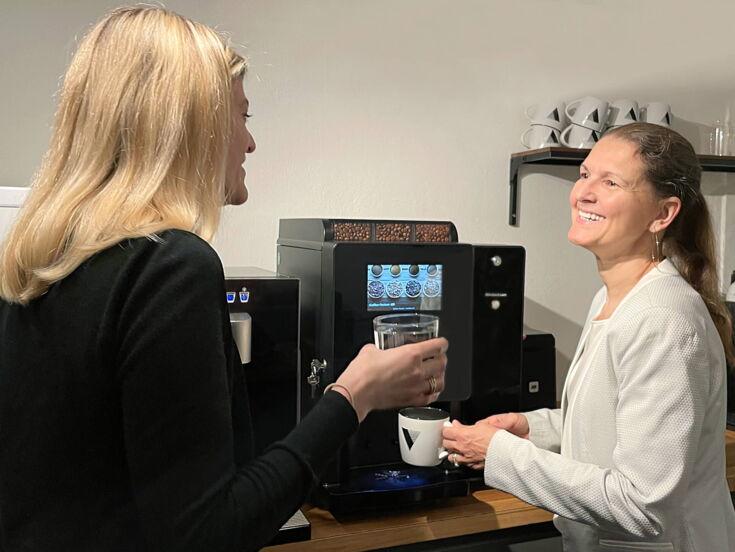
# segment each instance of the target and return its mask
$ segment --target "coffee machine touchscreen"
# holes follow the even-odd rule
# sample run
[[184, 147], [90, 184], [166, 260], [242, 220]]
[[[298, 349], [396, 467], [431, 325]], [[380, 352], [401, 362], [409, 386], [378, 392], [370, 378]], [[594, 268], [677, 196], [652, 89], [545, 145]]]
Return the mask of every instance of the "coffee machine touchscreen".
[[408, 311], [440, 311], [442, 304], [442, 280], [443, 264], [368, 264], [367, 269], [367, 310], [383, 312]]

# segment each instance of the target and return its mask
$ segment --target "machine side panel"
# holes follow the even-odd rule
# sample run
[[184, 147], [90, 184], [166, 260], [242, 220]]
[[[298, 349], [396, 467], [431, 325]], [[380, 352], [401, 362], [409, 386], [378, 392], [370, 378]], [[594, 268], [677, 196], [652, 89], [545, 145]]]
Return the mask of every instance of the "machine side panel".
[[298, 379], [299, 390], [297, 412], [300, 420], [307, 414], [321, 393], [316, 393], [312, 399], [310, 387], [306, 380], [310, 372], [311, 359], [317, 358], [317, 329], [320, 323], [322, 254], [320, 250], [309, 249], [278, 245], [277, 250], [277, 271], [279, 275], [298, 277], [300, 284], [300, 295], [301, 305], [300, 322], [301, 358]]

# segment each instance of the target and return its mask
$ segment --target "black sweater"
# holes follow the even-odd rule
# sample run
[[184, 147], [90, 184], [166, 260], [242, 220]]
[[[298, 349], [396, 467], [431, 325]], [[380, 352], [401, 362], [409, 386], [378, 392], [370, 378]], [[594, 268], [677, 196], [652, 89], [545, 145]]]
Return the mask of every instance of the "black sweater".
[[291, 434], [257, 459], [252, 459], [252, 440], [245, 380], [230, 329], [221, 262], [211, 246], [196, 236], [184, 231], [166, 231], [158, 242], [144, 238], [128, 240], [97, 254], [26, 307], [0, 302], [0, 550], [70, 550], [239, 551], [261, 548], [301, 504], [321, 471], [358, 424], [350, 404], [339, 393], [329, 392]]

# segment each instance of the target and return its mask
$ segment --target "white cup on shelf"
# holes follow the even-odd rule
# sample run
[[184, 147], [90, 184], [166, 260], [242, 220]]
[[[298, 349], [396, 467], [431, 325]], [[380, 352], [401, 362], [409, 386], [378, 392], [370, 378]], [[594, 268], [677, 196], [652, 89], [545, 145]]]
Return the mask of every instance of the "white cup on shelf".
[[528, 107], [525, 111], [526, 116], [532, 125], [542, 125], [551, 127], [561, 131], [567, 124], [567, 119], [565, 111], [566, 107], [564, 102], [545, 101]]
[[656, 124], [661, 126], [670, 127], [673, 119], [671, 111], [670, 105], [663, 102], [650, 102], [641, 108], [641, 120], [649, 123]]
[[627, 99], [614, 100], [610, 105], [610, 109], [608, 121], [608, 127], [616, 127], [638, 122], [640, 119], [640, 109], [638, 104], [635, 100]]
[[521, 135], [520, 140], [523, 146], [529, 149], [538, 149], [548, 147], [559, 147], [561, 144], [559, 130], [545, 125], [533, 124]]
[[567, 104], [565, 112], [570, 121], [575, 124], [598, 132], [602, 131], [607, 123], [609, 112], [609, 105], [607, 101], [591, 96], [582, 97]]
[[601, 134], [600, 132], [572, 123], [561, 133], [561, 141], [564, 146], [579, 149], [590, 149], [599, 141]]

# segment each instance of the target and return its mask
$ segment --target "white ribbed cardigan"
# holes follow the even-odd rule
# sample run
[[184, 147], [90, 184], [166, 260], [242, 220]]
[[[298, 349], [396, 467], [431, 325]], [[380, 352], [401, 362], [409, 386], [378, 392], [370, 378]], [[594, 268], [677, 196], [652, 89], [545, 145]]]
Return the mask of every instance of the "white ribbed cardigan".
[[[488, 448], [484, 474], [486, 484], [513, 494], [526, 501], [558, 514], [555, 520], [568, 552], [629, 551], [735, 552], [735, 516], [725, 476], [726, 368], [722, 343], [703, 301], [667, 259], [643, 277], [621, 302], [605, 325], [603, 335], [585, 373], [578, 373], [578, 388], [570, 405], [564, 389], [561, 409], [527, 412], [530, 429], [529, 441], [503, 431], [496, 432]], [[592, 320], [601, 310], [607, 297], [604, 287], [594, 298], [572, 366], [574, 371]], [[566, 447], [560, 451], [562, 436]]]

